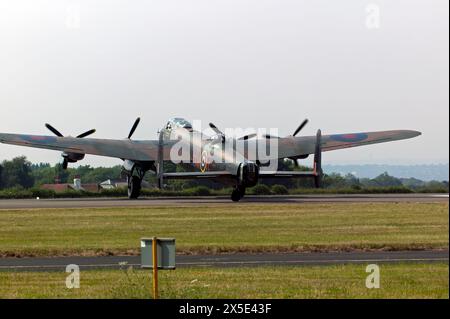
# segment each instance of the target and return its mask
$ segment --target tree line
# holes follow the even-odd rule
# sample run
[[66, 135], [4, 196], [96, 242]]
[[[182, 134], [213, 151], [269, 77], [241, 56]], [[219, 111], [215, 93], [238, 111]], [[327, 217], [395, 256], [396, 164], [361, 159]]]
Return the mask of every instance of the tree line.
[[[40, 186], [44, 184], [63, 183], [72, 183], [75, 177], [79, 177], [83, 183], [100, 183], [109, 179], [124, 179], [120, 165], [109, 167], [92, 167], [88, 165], [81, 165], [75, 168], [63, 169], [61, 164], [52, 165], [45, 163], [33, 164], [23, 156], [0, 162], [0, 189], [19, 188], [27, 189]], [[359, 178], [351, 174], [343, 175], [336, 173], [324, 174], [323, 187], [329, 189], [356, 189], [391, 187], [405, 187], [413, 190], [448, 191], [449, 187], [448, 181], [432, 181], [426, 182], [413, 178], [397, 178], [384, 173], [374, 178]], [[179, 180], [177, 181], [168, 181], [167, 188], [174, 191], [203, 186], [217, 190], [224, 188], [224, 186], [212, 180]], [[280, 185], [288, 189], [307, 188], [313, 188], [313, 181], [309, 179], [266, 179], [261, 183], [270, 187]], [[312, 170], [306, 166], [295, 167], [291, 160], [279, 160], [279, 170]], [[187, 169], [168, 162], [165, 166], [166, 171], [184, 171]], [[156, 186], [156, 177], [151, 174], [146, 174], [145, 180], [152, 186]]]
[[83, 183], [99, 183], [109, 179], [121, 179], [121, 169], [120, 165], [112, 167], [99, 167], [95, 168], [88, 165], [82, 165], [76, 168], [69, 168], [65, 171], [62, 167], [62, 164], [59, 163], [52, 166], [48, 163], [42, 163], [34, 164], [29, 161], [23, 156], [9, 160], [5, 160], [0, 163], [0, 189], [11, 188], [27, 188], [38, 187], [44, 184], [65, 183], [72, 183], [75, 177], [81, 178]]

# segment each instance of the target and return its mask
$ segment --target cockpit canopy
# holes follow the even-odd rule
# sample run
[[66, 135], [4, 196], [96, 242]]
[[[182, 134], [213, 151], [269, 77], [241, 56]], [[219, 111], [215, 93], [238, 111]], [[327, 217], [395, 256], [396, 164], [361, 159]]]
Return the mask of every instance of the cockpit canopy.
[[176, 128], [184, 128], [188, 130], [192, 130], [192, 126], [190, 122], [182, 118], [171, 118], [166, 125], [165, 129], [168, 130], [170, 130]]

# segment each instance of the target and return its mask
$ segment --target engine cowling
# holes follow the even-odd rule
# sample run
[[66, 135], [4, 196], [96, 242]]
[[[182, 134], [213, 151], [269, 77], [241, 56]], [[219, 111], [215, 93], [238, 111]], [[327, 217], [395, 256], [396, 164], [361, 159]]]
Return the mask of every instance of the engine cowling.
[[156, 172], [156, 170], [155, 161], [137, 162], [127, 159], [123, 161], [122, 168], [122, 173], [123, 173], [129, 176], [134, 175], [132, 174], [137, 173], [138, 175], [142, 175], [141, 177], [149, 170]]
[[61, 155], [67, 162], [74, 163], [80, 160], [84, 159], [85, 155], [86, 154], [76, 153], [65, 153], [65, 152]]
[[253, 162], [249, 161], [248, 161], [241, 163], [239, 166], [238, 173], [239, 185], [243, 187], [251, 187], [256, 185], [258, 181], [259, 173], [259, 168], [257, 164]]

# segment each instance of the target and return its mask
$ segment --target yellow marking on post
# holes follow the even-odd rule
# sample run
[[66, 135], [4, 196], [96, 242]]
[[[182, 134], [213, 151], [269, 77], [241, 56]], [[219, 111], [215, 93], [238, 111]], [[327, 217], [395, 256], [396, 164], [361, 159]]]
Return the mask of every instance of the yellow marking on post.
[[158, 273], [157, 254], [157, 239], [158, 238], [154, 237], [152, 239], [152, 252], [153, 272], [153, 299], [158, 299]]

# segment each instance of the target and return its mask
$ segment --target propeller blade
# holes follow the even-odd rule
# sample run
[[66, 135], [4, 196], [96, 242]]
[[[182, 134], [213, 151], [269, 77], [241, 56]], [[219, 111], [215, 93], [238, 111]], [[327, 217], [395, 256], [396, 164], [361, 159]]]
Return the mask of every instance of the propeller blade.
[[275, 139], [279, 139], [280, 137], [267, 134], [265, 134], [261, 137], [268, 139], [273, 139], [271, 138]]
[[63, 137], [63, 135], [57, 130], [52, 126], [50, 124], [46, 123], [45, 125], [47, 129], [48, 129], [52, 132], [57, 136], [59, 137]]
[[140, 121], [140, 120], [139, 116], [134, 123], [132, 127], [128, 136], [128, 138], [129, 140], [134, 133]]
[[220, 135], [224, 135], [213, 123], [209, 123], [210, 128], [217, 134]]
[[251, 138], [256, 137], [257, 135], [256, 133], [253, 133], [246, 135], [239, 138], [237, 139], [240, 140], [247, 140]]
[[295, 131], [293, 135], [294, 136], [296, 136], [304, 127], [308, 122], [310, 120], [306, 119], [299, 125], [299, 126]]
[[78, 138], [82, 138], [90, 135], [96, 132], [96, 130], [95, 129], [91, 129], [91, 130], [85, 132], [75, 137]]

